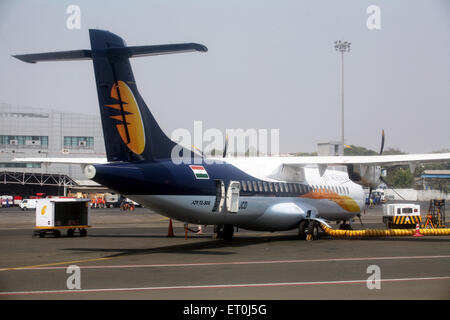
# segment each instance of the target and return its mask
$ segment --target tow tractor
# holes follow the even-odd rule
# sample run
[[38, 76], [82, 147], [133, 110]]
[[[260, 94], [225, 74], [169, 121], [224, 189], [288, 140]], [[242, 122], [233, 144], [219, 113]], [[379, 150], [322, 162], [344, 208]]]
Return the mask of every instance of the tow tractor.
[[420, 209], [420, 205], [408, 203], [397, 203], [395, 204], [387, 204], [383, 205], [383, 223], [390, 229], [415, 229], [416, 225], [421, 223]]

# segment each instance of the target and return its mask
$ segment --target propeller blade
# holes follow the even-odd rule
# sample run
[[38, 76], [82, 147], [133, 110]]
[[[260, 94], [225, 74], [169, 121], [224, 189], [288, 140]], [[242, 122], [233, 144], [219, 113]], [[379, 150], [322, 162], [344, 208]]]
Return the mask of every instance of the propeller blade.
[[202, 158], [204, 158], [204, 154], [203, 151], [193, 145], [191, 146], [197, 150], [197, 151], [201, 153]]
[[385, 142], [385, 138], [384, 129], [382, 131], [382, 138], [380, 152], [379, 154], [382, 155], [384, 147]]
[[223, 154], [223, 158], [227, 157], [226, 156], [228, 144], [228, 135], [226, 135], [225, 143], [224, 148]]

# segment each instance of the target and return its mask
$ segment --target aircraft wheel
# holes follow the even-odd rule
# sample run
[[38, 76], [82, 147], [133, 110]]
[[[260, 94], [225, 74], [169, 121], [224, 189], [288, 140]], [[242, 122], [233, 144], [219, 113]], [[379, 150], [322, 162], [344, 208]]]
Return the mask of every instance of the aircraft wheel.
[[224, 240], [228, 240], [226, 241], [232, 240], [234, 232], [234, 228], [233, 225], [225, 225], [223, 230], [223, 234]]
[[352, 230], [352, 228], [350, 224], [348, 224], [344, 223], [340, 225], [339, 230]]
[[305, 219], [300, 222], [298, 229], [298, 239], [301, 240], [305, 240], [306, 238], [307, 228], [308, 224], [308, 220]]
[[307, 229], [307, 234], [306, 239], [309, 240], [318, 240], [319, 238], [319, 227], [317, 222], [313, 220], [311, 220], [308, 225]]
[[224, 236], [223, 225], [215, 225], [214, 228], [214, 233], [215, 239], [222, 239]]

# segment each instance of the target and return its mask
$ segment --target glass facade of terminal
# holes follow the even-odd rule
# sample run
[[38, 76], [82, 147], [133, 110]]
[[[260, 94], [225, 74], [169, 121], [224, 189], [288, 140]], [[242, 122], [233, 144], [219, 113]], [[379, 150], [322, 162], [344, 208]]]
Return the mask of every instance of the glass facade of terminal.
[[[45, 158], [49, 157], [56, 158], [68, 157], [73, 158], [80, 158], [93, 157], [97, 158], [106, 157], [101, 122], [99, 115], [76, 114], [62, 111], [18, 106], [4, 103], [0, 103], [0, 171], [27, 172], [40, 173], [63, 174], [67, 175], [73, 179], [86, 180], [79, 164], [54, 164], [28, 163], [24, 162], [18, 163], [11, 160], [15, 158]], [[92, 110], [98, 111], [96, 104]]]

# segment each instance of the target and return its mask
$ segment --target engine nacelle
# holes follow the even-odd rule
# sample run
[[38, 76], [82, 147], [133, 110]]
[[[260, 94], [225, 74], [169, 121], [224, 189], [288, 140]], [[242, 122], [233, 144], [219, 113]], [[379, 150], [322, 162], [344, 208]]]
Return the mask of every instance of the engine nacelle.
[[381, 182], [380, 178], [381, 174], [381, 167], [377, 166], [361, 164], [351, 164], [347, 165], [347, 169], [350, 179], [354, 182], [366, 187], [376, 188]]

